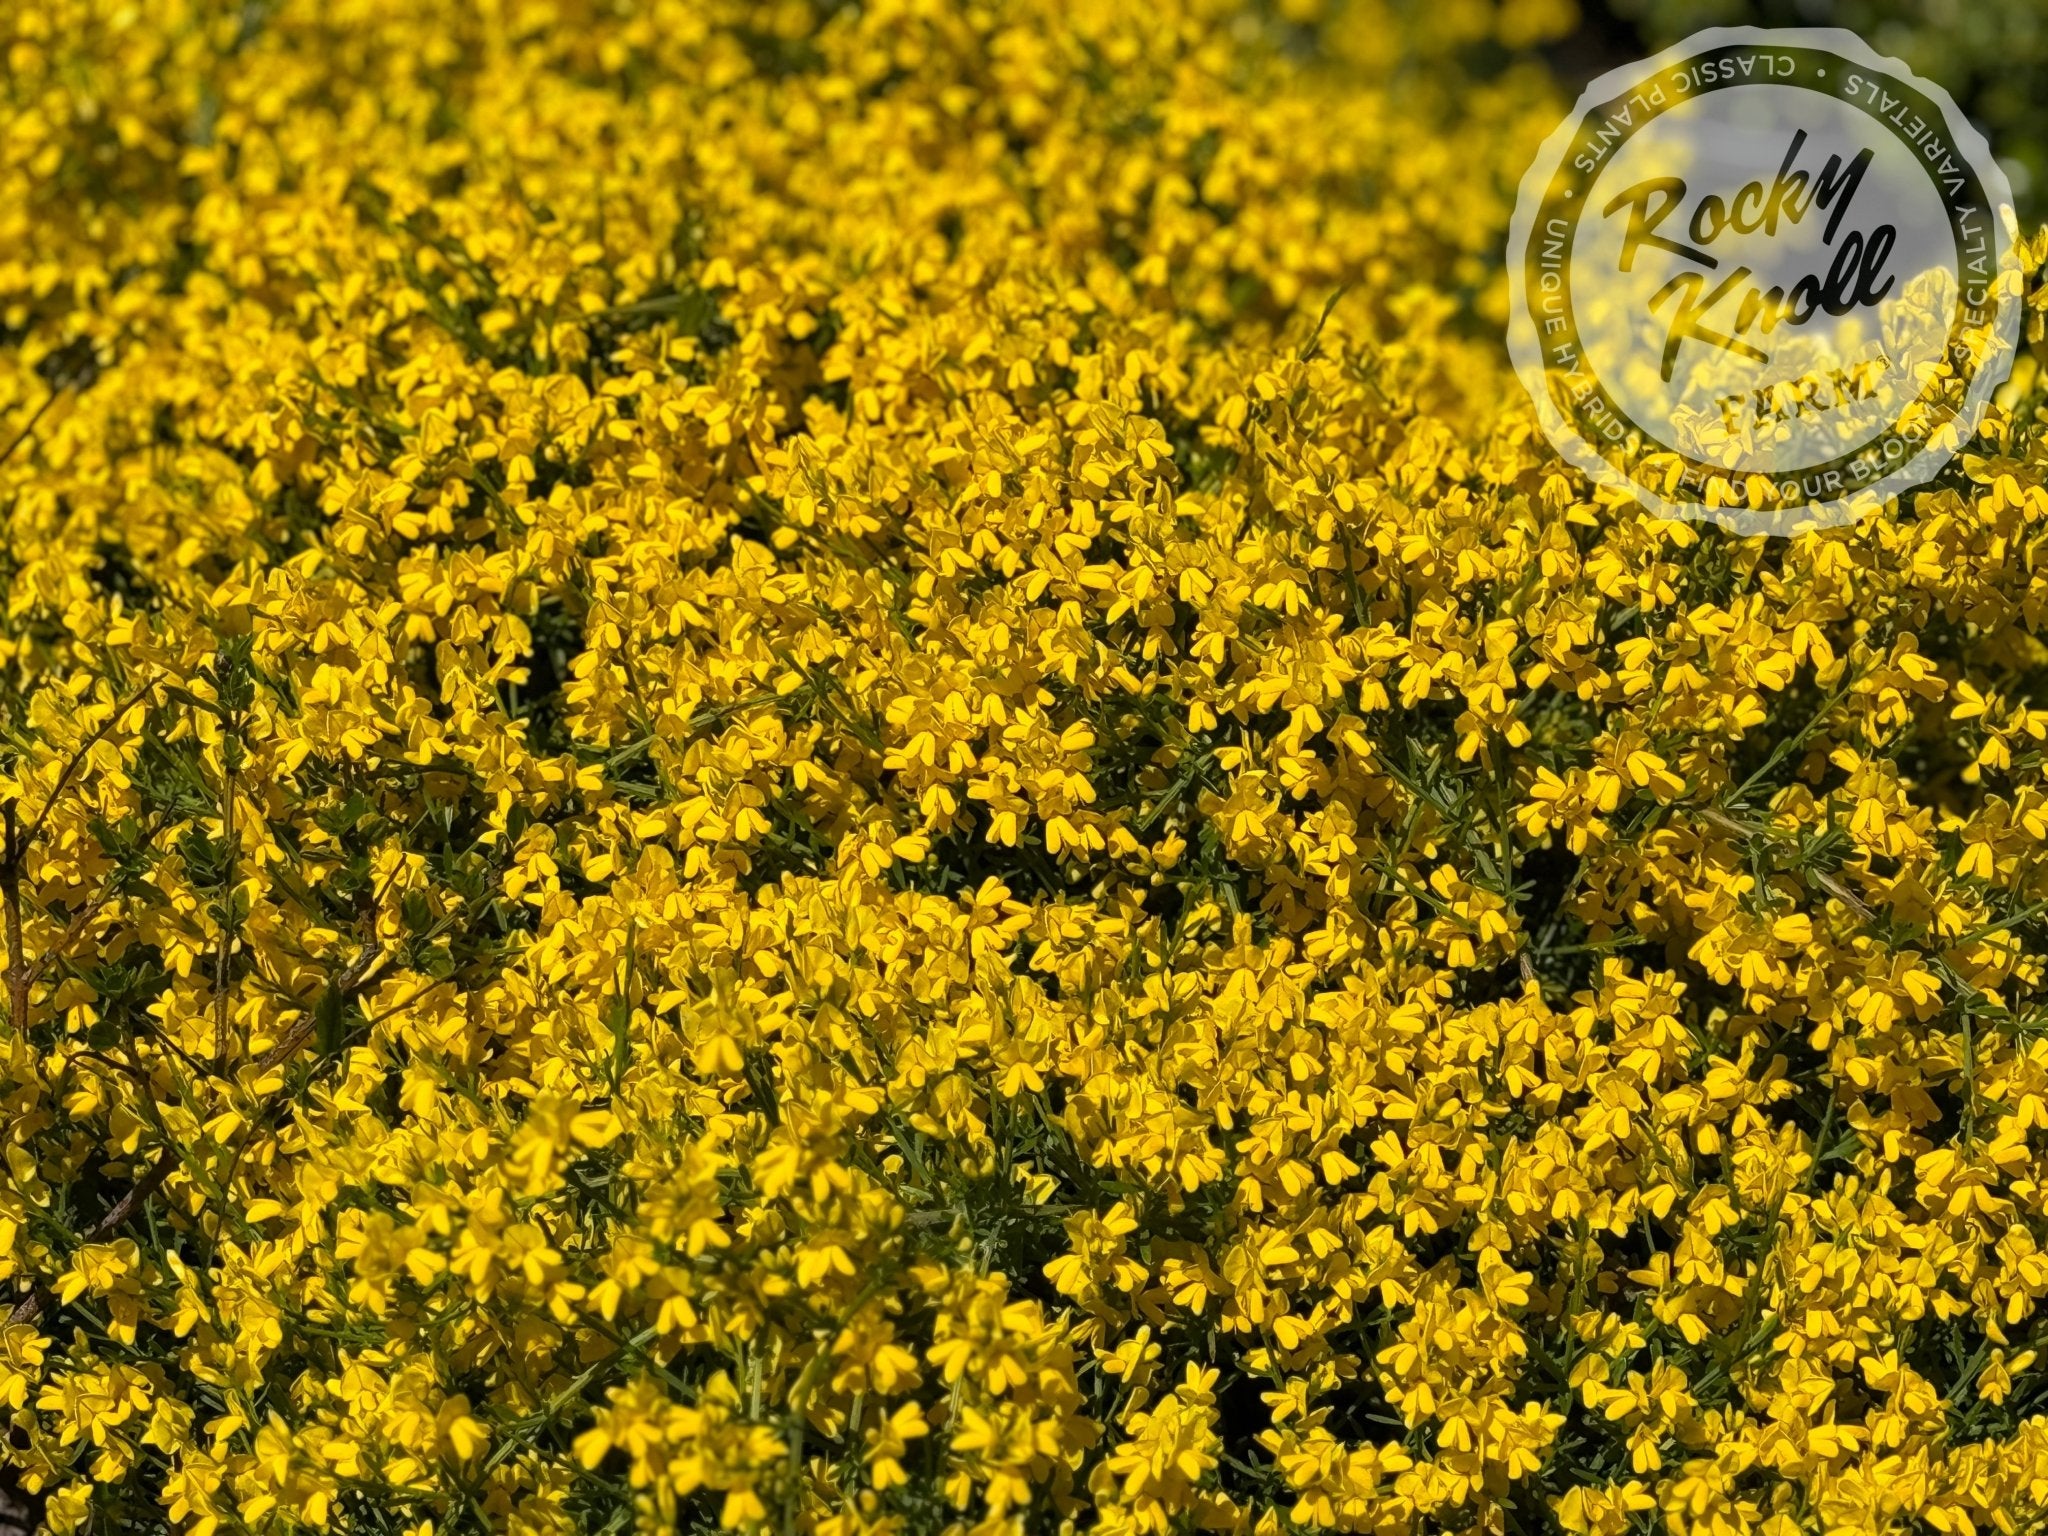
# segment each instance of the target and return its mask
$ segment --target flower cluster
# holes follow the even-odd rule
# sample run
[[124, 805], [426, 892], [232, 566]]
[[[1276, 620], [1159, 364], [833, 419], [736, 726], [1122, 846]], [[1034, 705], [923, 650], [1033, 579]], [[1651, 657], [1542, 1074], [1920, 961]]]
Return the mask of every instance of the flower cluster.
[[0, 940], [0, 1478], [55, 1532], [731, 1530], [768, 1536], [1166, 1536], [1170, 1533], [2021, 1533], [2048, 1515], [2048, 419], [2033, 350], [1947, 476], [1868, 525], [1774, 542], [1651, 519], [1561, 467], [1501, 356], [1505, 200], [1561, 99], [1517, 54], [1572, 24], [1557, 0], [987, 0], [50, 1], [0, 14]]

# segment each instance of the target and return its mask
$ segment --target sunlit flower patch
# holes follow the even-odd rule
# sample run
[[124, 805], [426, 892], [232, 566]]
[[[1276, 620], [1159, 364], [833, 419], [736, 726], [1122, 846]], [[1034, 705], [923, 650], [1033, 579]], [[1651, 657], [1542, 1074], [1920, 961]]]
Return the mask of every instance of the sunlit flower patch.
[[0, 782], [5, 1021], [0, 1027], [0, 1482], [57, 1532], [741, 1531], [769, 1536], [1162, 1536], [1179, 1532], [2022, 1533], [2048, 1516], [2048, 971], [2048, 462], [2032, 353], [1945, 479], [1867, 525], [1775, 542], [1647, 518], [1559, 465], [1502, 355], [1506, 200], [1561, 98], [1523, 51], [1571, 25], [1556, 3], [1238, 7], [1205, 0], [147, 5], [57, 0], [0, 15]]

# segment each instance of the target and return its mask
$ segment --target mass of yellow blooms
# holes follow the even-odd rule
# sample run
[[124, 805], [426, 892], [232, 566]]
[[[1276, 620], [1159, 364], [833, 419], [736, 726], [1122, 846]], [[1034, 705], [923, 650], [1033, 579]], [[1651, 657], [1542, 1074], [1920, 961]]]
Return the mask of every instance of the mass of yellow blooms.
[[2048, 239], [2028, 251], [2031, 343], [1981, 435], [1938, 481], [1862, 526], [1774, 541], [1653, 518], [1560, 466], [1505, 362], [1500, 257], [1513, 186], [1565, 99], [1534, 51], [1574, 23], [1559, 0], [25, 0], [0, 8], [0, 1152], [0, 1487], [55, 1533], [734, 1531], [786, 1536], [2024, 1534], [2048, 1522], [2048, 424], [2036, 375]]

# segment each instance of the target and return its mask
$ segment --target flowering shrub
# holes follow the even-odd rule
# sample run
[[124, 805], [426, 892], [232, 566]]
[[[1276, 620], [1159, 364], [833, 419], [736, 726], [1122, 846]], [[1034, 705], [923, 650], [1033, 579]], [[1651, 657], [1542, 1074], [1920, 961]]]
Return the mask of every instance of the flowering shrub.
[[2048, 970], [2048, 458], [2032, 355], [1947, 479], [1869, 525], [1776, 543], [1644, 518], [1558, 466], [1499, 346], [1506, 194], [1560, 102], [1524, 68], [1459, 83], [1446, 54], [1521, 49], [1571, 21], [1544, 0], [1269, 12], [1198, 0], [883, 1], [51, 3], [8, 11], [0, 172], [1, 870], [6, 1016], [0, 1031], [0, 1399], [8, 1476], [56, 1532], [736, 1530], [794, 1536], [1182, 1532], [2031, 1532], [2048, 1512]]

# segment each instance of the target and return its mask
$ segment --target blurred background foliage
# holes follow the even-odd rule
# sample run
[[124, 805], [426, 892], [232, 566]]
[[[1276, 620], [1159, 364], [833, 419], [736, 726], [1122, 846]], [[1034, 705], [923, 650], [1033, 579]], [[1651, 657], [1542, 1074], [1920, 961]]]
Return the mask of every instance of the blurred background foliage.
[[2048, 129], [2044, 129], [2042, 103], [2048, 99], [2048, 5], [2041, 0], [1588, 0], [1583, 21], [1610, 48], [1639, 42], [1646, 51], [1664, 47], [1702, 28], [1721, 25], [1838, 26], [1854, 31], [1877, 49], [1945, 88], [1987, 137], [2011, 178], [2021, 207], [2039, 214], [2048, 184]]
[[1391, 62], [1424, 90], [1454, 89], [1542, 60], [1566, 90], [1575, 91], [1596, 75], [1715, 25], [1844, 27], [1947, 90], [1985, 135], [2009, 175], [2022, 213], [2040, 217], [2048, 205], [2048, 0], [1534, 0], [1276, 0], [1274, 9], [1302, 31], [1303, 52], [1380, 76]]

